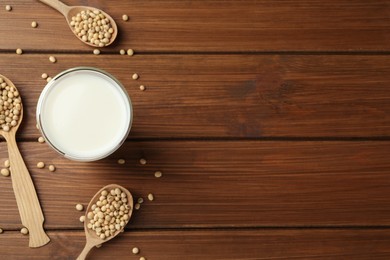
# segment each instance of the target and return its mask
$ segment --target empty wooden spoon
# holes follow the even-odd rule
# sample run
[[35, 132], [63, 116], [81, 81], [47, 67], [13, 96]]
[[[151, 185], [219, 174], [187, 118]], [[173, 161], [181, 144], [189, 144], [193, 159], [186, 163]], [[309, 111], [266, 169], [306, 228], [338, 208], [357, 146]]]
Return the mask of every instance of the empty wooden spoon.
[[[118, 33], [118, 29], [116, 24], [113, 18], [109, 15], [103, 11], [99, 9], [87, 6], [68, 6], [58, 0], [38, 0], [50, 6], [58, 11], [62, 14], [64, 15], [70, 28], [77, 38], [78, 38], [83, 42], [88, 45], [95, 47], [102, 47], [110, 45], [115, 40]], [[104, 46], [100, 46], [97, 44], [92, 43], [87, 40], [83, 40], [74, 29], [71, 24], [72, 18], [82, 11], [88, 11], [86, 10], [94, 11], [98, 11], [101, 13], [109, 20], [111, 27], [113, 30], [110, 37], [109, 42], [105, 43]]]
[[[97, 192], [91, 200], [86, 210], [85, 216], [84, 227], [85, 232], [86, 236], [86, 244], [83, 250], [79, 256], [78, 256], [77, 260], [84, 260], [87, 256], [92, 248], [103, 243], [108, 241], [112, 239], [120, 233], [124, 229], [130, 218], [132, 214], [133, 206], [133, 198], [130, 192], [125, 188], [116, 184], [111, 184], [104, 187]], [[108, 236], [103, 239], [98, 236], [94, 230], [88, 228], [88, 224], [90, 224], [90, 220], [88, 217], [88, 212], [93, 212], [92, 207], [94, 205], [98, 202], [101, 196], [103, 195], [102, 192], [105, 191], [108, 193], [106, 201], [111, 201], [107, 198], [114, 195], [110, 195], [110, 191], [118, 189], [126, 195], [126, 202], [122, 202], [127, 205], [128, 213], [124, 213], [128, 215], [127, 220], [124, 220], [124, 225], [121, 225], [120, 229], [116, 229], [114, 233]]]
[[[12, 183], [22, 223], [29, 231], [29, 247], [39, 247], [47, 244], [50, 240], [43, 228], [44, 217], [42, 211], [35, 188], [30, 175], [17, 146], [16, 139], [16, 133], [22, 121], [23, 115], [23, 107], [19, 93], [14, 85], [9, 79], [4, 76], [0, 75], [0, 83], [8, 86], [8, 93], [7, 106], [4, 106], [5, 101], [3, 99], [3, 111], [9, 110], [8, 111], [8, 125], [6, 116], [1, 122], [6, 122], [1, 124], [0, 129], [0, 133], [5, 139], [7, 143], [8, 149], [11, 172]], [[12, 113], [12, 122], [9, 114]], [[13, 107], [10, 109], [11, 103]]]

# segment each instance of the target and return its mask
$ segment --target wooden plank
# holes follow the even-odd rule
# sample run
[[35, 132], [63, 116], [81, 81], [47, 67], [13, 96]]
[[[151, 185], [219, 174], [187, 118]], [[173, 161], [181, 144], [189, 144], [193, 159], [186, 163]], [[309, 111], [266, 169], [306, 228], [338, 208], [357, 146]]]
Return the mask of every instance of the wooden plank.
[[[58, 61], [54, 64], [50, 63], [47, 55], [39, 54], [19, 55], [1, 54], [0, 72], [12, 80], [20, 90], [24, 100], [27, 115], [19, 136], [23, 138], [37, 138], [39, 134], [35, 127], [35, 109], [38, 97], [46, 82], [41, 77], [41, 73], [45, 72], [52, 76], [66, 69], [77, 66], [89, 66], [98, 67], [112, 73], [124, 84], [132, 99], [134, 107], [134, 121], [130, 138], [211, 137], [215, 138], [228, 137], [365, 137], [390, 137], [390, 95], [388, 89], [390, 82], [390, 62], [387, 56], [365, 55], [360, 56], [340, 55], [219, 55], [144, 55], [131, 57], [115, 55], [56, 55]], [[132, 73], [138, 73], [141, 78], [136, 81], [131, 79]], [[143, 92], [138, 89], [142, 83], [147, 89]]]
[[[140, 210], [134, 213], [131, 222], [132, 228], [203, 227], [252, 227], [261, 226], [272, 227], [289, 226], [388, 226], [390, 210], [389, 170], [390, 166], [390, 143], [377, 141], [363, 142], [287, 142], [253, 141], [228, 142], [208, 141], [200, 142], [186, 141], [160, 142], [126, 142], [122, 149], [110, 158], [98, 162], [90, 163], [72, 162], [62, 158], [44, 144], [35, 143], [20, 143], [21, 151], [32, 174], [46, 219], [46, 228], [83, 228], [78, 219], [81, 213], [75, 210], [75, 204], [80, 203], [87, 204], [94, 193], [106, 184], [115, 183], [128, 187], [135, 198], [144, 197], [145, 201]], [[0, 182], [0, 206], [1, 225], [5, 228], [12, 229], [21, 227], [11, 185], [10, 179], [3, 177]], [[37, 169], [35, 165], [40, 161], [56, 165], [58, 170], [52, 174], [46, 169]], [[0, 143], [0, 158], [6, 159], [5, 144]], [[156, 179], [153, 174], [157, 169], [163, 172], [163, 178]], [[153, 203], [145, 199], [150, 192], [156, 196]], [[116, 162], [118, 158], [126, 159], [126, 165], [120, 165]], [[140, 157], [148, 160], [146, 165], [139, 164]]]
[[[119, 25], [120, 36], [116, 44], [108, 49], [115, 51], [130, 47], [138, 51], [190, 51], [246, 52], [259, 51], [389, 51], [388, 39], [390, 34], [389, 0], [374, 1], [358, 0], [352, 1], [346, 0], [310, 1], [304, 0], [282, 1], [231, 1], [210, 0], [206, 1], [184, 1], [180, 0], [162, 1], [157, 0], [149, 1], [129, 1], [115, 0], [109, 1], [89, 0], [81, 3], [101, 8], [112, 15]], [[20, 48], [31, 50], [52, 50], [63, 51], [91, 49], [73, 36], [61, 14], [37, 1], [20, 0], [9, 3], [13, 6], [12, 12], [7, 12], [3, 9], [0, 16], [0, 49], [5, 50], [13, 50]], [[80, 5], [80, 1], [74, 0], [66, 0], [65, 3], [71, 5]], [[29, 26], [34, 19], [40, 24], [35, 30]], [[130, 22], [124, 22], [121, 18], [124, 13], [130, 16]]]
[[[315, 229], [301, 230], [297, 229], [285, 230], [263, 230], [216, 230], [182, 231], [150, 231], [140, 232], [128, 231], [98, 249], [93, 249], [88, 259], [138, 259], [141, 255], [148, 259], [170, 260], [179, 259], [265, 259], [388, 259], [390, 255], [389, 243], [390, 237], [388, 230], [340, 229], [333, 230], [323, 229]], [[84, 234], [80, 231], [72, 231], [68, 232], [58, 231], [48, 232], [52, 240], [48, 245], [38, 249], [31, 249], [27, 247], [27, 237], [13, 231], [0, 235], [0, 253], [4, 258], [23, 259], [28, 255], [30, 259], [75, 259], [82, 249], [84, 242]], [[136, 245], [140, 250], [139, 255], [133, 255], [131, 251]]]

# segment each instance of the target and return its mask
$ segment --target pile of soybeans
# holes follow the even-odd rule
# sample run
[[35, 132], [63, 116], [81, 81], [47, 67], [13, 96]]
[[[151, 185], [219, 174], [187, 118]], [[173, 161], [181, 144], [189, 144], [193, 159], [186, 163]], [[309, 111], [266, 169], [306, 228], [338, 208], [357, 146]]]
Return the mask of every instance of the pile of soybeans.
[[16, 88], [7, 84], [4, 79], [0, 77], [0, 129], [6, 132], [9, 132], [11, 128], [17, 125], [20, 117], [22, 107], [21, 103], [21, 99], [18, 92]]
[[87, 213], [87, 225], [88, 229], [94, 230], [97, 236], [104, 240], [109, 237], [122, 230], [122, 228], [126, 226], [130, 218], [129, 214], [130, 210], [130, 206], [128, 204], [128, 199], [126, 193], [118, 188], [110, 190], [103, 190], [99, 199], [96, 203], [91, 206], [91, 211]]

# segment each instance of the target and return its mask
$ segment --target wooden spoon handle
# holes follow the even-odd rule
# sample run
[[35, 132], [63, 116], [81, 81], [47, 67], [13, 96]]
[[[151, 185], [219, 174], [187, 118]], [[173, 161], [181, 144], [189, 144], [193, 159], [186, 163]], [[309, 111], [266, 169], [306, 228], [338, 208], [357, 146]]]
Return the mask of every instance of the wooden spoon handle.
[[85, 246], [83, 250], [77, 258], [76, 260], [85, 260], [88, 255], [90, 251], [95, 245], [92, 243], [88, 241], [88, 237], [87, 240], [87, 241]]
[[15, 136], [15, 134], [5, 134], [4, 136], [7, 142], [10, 162], [12, 183], [14, 192], [22, 223], [29, 231], [29, 247], [39, 247], [47, 244], [50, 240], [43, 228], [44, 217], [41, 208], [35, 188], [30, 175], [17, 146]]
[[49, 6], [55, 9], [61, 13], [66, 17], [70, 9], [71, 8], [60, 1], [58, 0], [38, 0], [43, 3], [44, 3]]

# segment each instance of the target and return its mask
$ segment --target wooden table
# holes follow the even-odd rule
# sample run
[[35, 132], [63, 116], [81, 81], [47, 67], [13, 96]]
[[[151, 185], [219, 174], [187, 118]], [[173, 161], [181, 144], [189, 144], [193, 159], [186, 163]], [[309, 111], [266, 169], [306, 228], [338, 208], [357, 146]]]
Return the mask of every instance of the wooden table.
[[[29, 249], [27, 236], [20, 234], [21, 223], [9, 177], [0, 177], [0, 226], [5, 231], [0, 236], [0, 259], [75, 259], [83, 247], [84, 235], [79, 218], [82, 213], [75, 210], [76, 203], [87, 204], [92, 195], [105, 184], [117, 183], [129, 188], [136, 198], [142, 197], [146, 200], [134, 214], [124, 234], [90, 254], [90, 259], [139, 259], [142, 255], [148, 259], [277, 259], [281, 258], [330, 259], [390, 259], [390, 1], [344, 0], [237, 1], [137, 0], [133, 1], [115, 0], [63, 1], [70, 5], [91, 5], [104, 10], [113, 16], [120, 28], [119, 37], [114, 45], [103, 49], [101, 55], [92, 55], [92, 49], [76, 39], [59, 13], [36, 0], [2, 1], [0, 12], [0, 73], [11, 79], [20, 90], [25, 106], [25, 118], [18, 136], [19, 145], [36, 187], [46, 219], [45, 226], [52, 241], [42, 248]], [[35, 109], [38, 97], [46, 83], [41, 77], [42, 72], [53, 76], [66, 69], [77, 66], [91, 66], [103, 69], [117, 77], [126, 87], [134, 105], [134, 122], [129, 138], [118, 152], [106, 159], [92, 163], [73, 162], [63, 158], [46, 145], [36, 142], [40, 134], [35, 127]], [[56, 165], [58, 171], [54, 173], [36, 167], [38, 161]], [[3, 140], [0, 144], [0, 164], [7, 158], [6, 145]], [[119, 55], [119, 49], [135, 49], [135, 56]], [[133, 255], [130, 250], [135, 246], [141, 249], [140, 255]], [[56, 63], [48, 62], [50, 54], [58, 58]], [[12, 4], [12, 12], [5, 11], [4, 4]], [[162, 178], [154, 178], [154, 171], [162, 171]], [[145, 199], [150, 192], [154, 194], [155, 201]], [[127, 161], [123, 166], [116, 163], [121, 157]], [[14, 54], [17, 47], [23, 49], [23, 55]], [[124, 13], [131, 19], [125, 23], [121, 18]], [[132, 73], [139, 73], [140, 79], [132, 80]], [[31, 28], [31, 21], [39, 22], [37, 28]], [[146, 166], [139, 163], [141, 158], [148, 160]], [[140, 84], [146, 86], [145, 92], [139, 89]]]

